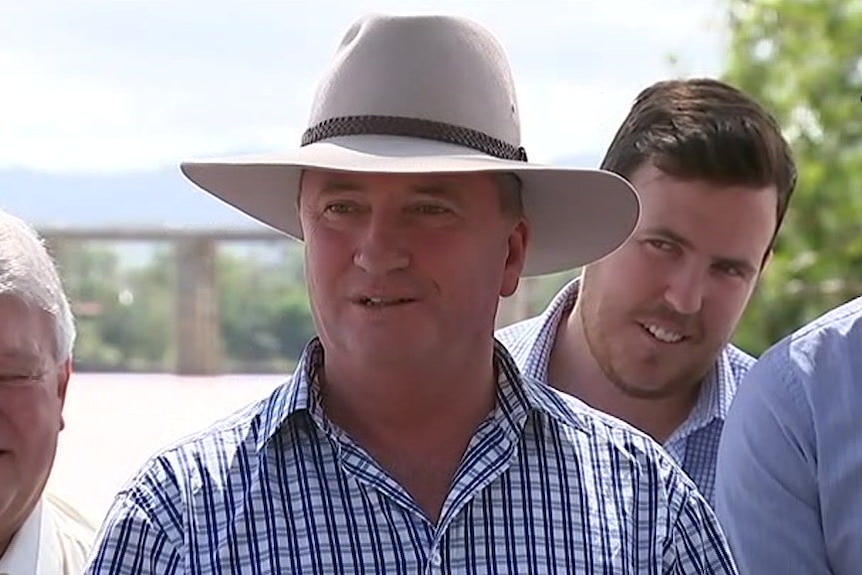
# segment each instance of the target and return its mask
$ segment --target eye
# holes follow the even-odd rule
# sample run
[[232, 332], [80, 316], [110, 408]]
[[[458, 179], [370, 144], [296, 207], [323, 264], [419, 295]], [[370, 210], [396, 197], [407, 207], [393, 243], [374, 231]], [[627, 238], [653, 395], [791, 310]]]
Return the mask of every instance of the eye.
[[326, 204], [324, 208], [324, 213], [339, 214], [347, 214], [356, 212], [359, 208], [354, 202], [342, 201], [333, 201]]
[[22, 387], [27, 386], [39, 380], [41, 375], [11, 372], [8, 373], [0, 373], [0, 386], [15, 387]]
[[417, 213], [427, 215], [439, 215], [451, 213], [451, 211], [448, 207], [437, 204], [420, 204], [413, 207], [411, 210]]
[[646, 240], [647, 245], [654, 249], [665, 252], [670, 252], [675, 251], [676, 247], [673, 243], [666, 240], [657, 238], [655, 238]]
[[730, 277], [734, 277], [745, 278], [747, 275], [744, 269], [739, 266], [733, 264], [729, 264], [717, 263], [714, 267], [722, 274]]

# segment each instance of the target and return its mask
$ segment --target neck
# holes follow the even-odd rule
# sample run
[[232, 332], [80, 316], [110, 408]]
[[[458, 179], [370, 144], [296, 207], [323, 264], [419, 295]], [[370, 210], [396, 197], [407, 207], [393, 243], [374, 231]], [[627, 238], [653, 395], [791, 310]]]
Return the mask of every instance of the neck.
[[328, 416], [357, 414], [363, 422], [373, 423], [399, 431], [428, 426], [451, 426], [450, 414], [481, 410], [483, 419], [493, 405], [496, 387], [493, 357], [493, 342], [489, 342], [484, 354], [464, 353], [454, 358], [434, 358], [422, 363], [407, 361], [383, 365], [369, 365], [366, 359], [359, 357], [341, 357], [326, 351], [322, 375], [322, 388]]
[[492, 341], [490, 337], [486, 353], [461, 353], [458, 358], [438, 358], [421, 364], [415, 361], [408, 365], [368, 365], [368, 360], [339, 357], [327, 351], [321, 376], [322, 399], [327, 416], [375, 459], [414, 499], [433, 521], [437, 520], [450, 490], [453, 477], [477, 428], [493, 409], [496, 401], [496, 385]]
[[578, 398], [594, 408], [623, 420], [644, 432], [660, 443], [664, 443], [688, 416], [697, 398], [697, 388], [691, 394], [680, 394], [659, 398], [642, 398], [633, 396], [625, 392], [609, 378], [593, 355], [589, 347], [578, 311], [576, 306], [559, 326], [548, 369], [548, 378], [552, 386]]

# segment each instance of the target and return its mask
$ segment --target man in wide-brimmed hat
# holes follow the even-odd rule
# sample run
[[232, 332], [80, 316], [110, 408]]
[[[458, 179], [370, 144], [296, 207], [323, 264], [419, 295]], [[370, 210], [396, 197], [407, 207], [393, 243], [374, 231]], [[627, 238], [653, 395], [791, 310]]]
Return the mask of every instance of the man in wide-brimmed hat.
[[504, 50], [484, 28], [461, 18], [370, 16], [351, 26], [321, 83], [300, 149], [288, 155], [188, 162], [183, 173], [205, 190], [265, 223], [304, 242], [310, 300], [319, 335], [309, 343], [291, 380], [266, 399], [153, 458], [118, 497], [109, 514], [90, 568], [92, 573], [596, 573], [731, 573], [736, 572], [715, 519], [694, 486], [650, 438], [520, 374], [508, 353], [492, 338], [498, 298], [513, 293], [522, 274], [541, 274], [592, 261], [613, 251], [632, 233], [640, 210], [635, 192], [623, 179], [609, 173], [545, 167], [529, 163], [521, 142], [515, 91]]

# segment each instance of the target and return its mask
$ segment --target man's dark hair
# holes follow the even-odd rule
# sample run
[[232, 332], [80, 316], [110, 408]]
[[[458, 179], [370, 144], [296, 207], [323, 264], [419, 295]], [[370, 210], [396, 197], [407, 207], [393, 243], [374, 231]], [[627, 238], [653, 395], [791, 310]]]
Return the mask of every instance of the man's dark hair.
[[797, 172], [791, 149], [774, 117], [741, 90], [715, 79], [663, 80], [643, 90], [636, 99], [628, 115], [616, 134], [600, 167], [629, 179], [641, 166], [650, 163], [663, 172], [676, 178], [704, 180], [720, 184], [759, 187], [774, 185], [777, 191], [777, 216], [773, 242], [781, 225], [797, 180]]

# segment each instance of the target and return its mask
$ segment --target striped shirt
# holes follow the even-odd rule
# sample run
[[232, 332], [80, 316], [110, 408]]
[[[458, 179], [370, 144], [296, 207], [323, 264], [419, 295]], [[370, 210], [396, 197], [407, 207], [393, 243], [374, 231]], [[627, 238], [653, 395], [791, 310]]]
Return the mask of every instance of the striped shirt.
[[496, 408], [477, 429], [465, 453], [437, 522], [431, 522], [407, 492], [356, 443], [327, 418], [321, 406], [317, 375], [324, 353], [318, 340], [311, 341], [292, 378], [269, 397], [154, 456], [116, 498], [101, 529], [88, 574], [257, 574], [296, 573], [322, 575], [346, 573], [424, 574], [477, 573], [729, 574], [737, 572], [714, 516], [695, 487], [650, 438], [535, 381], [521, 378], [509, 354], [498, 344], [494, 352], [499, 375]]
[[[726, 345], [715, 360], [713, 367], [702, 382], [697, 402], [684, 422], [668, 437], [663, 446], [673, 458], [693, 480], [710, 503], [714, 504], [717, 453], [722, 429], [738, 385], [755, 361], [750, 355], [731, 345]], [[497, 332], [497, 338], [507, 347], [519, 367], [524, 373], [541, 381], [547, 382], [550, 357], [560, 323], [566, 320], [575, 304], [580, 280], [576, 278], [560, 291], [542, 314], [503, 328]]]

